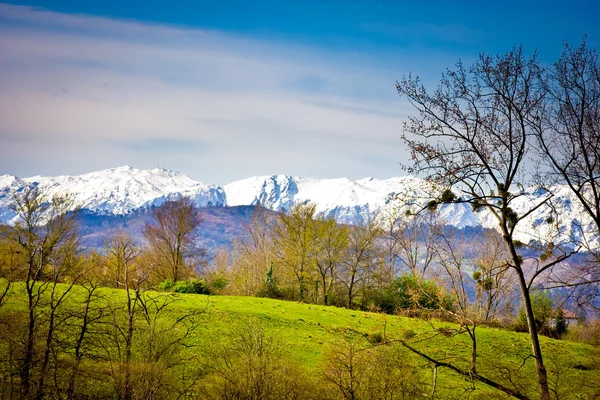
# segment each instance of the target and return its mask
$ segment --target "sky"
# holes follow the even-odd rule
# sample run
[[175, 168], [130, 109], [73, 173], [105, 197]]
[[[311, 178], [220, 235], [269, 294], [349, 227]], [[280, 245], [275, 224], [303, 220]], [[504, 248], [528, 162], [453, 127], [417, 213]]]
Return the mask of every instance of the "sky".
[[434, 89], [443, 71], [461, 60], [469, 65], [481, 53], [503, 53], [520, 44], [528, 54], [537, 49], [544, 63], [550, 63], [558, 57], [565, 41], [577, 45], [586, 34], [588, 46], [598, 49], [600, 42], [599, 5], [594, 1], [514, 1], [268, 0], [172, 0], [168, 2], [155, 0], [76, 0], [0, 2], [0, 175], [73, 175], [126, 165], [144, 169], [159, 167], [179, 171], [197, 180], [220, 186], [249, 176], [280, 174], [319, 178], [386, 178], [403, 175], [409, 156], [401, 138], [403, 121], [415, 111], [395, 91], [395, 82], [407, 74], [419, 75], [427, 86]]

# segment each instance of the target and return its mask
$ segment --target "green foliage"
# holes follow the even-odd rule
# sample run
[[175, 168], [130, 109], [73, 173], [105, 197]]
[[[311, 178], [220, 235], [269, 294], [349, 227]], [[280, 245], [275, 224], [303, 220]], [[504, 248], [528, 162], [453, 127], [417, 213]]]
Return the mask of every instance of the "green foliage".
[[443, 203], [450, 203], [456, 200], [457, 198], [455, 194], [453, 193], [451, 189], [445, 189], [442, 193], [440, 197], [440, 202]]
[[191, 279], [189, 280], [176, 282], [172, 290], [176, 293], [197, 294], [211, 294], [212, 292], [208, 286], [205, 281], [198, 279]]
[[471, 202], [472, 210], [476, 213], [480, 212], [481, 211], [485, 208], [485, 206], [482, 202], [478, 200], [475, 200]]
[[513, 228], [517, 224], [518, 220], [518, 214], [513, 210], [509, 207], [507, 207], [506, 211], [506, 215], [508, 226], [509, 228]]
[[379, 344], [384, 342], [384, 337], [382, 333], [380, 332], [376, 332], [368, 335], [368, 339], [370, 343], [375, 344]]
[[274, 263], [270, 261], [269, 268], [265, 276], [264, 285], [258, 293], [258, 297], [264, 297], [276, 299], [285, 299], [285, 294], [278, 288], [274, 274]]
[[175, 282], [172, 279], [168, 278], [164, 280], [159, 284], [159, 289], [162, 291], [168, 291], [174, 287], [175, 286]]
[[479, 270], [475, 270], [472, 276], [474, 281], [476, 282], [478, 286], [480, 286], [483, 290], [488, 291], [492, 290], [494, 285], [494, 281], [493, 281], [492, 277], [483, 278], [482, 272]]
[[567, 334], [568, 328], [568, 324], [566, 319], [565, 318], [563, 310], [560, 307], [556, 312], [555, 316], [554, 329], [554, 336], [559, 339], [560, 339], [565, 335]]
[[209, 285], [210, 287], [215, 289], [218, 290], [223, 290], [229, 283], [229, 282], [225, 277], [221, 276], [218, 276], [211, 280], [211, 281]]
[[[536, 291], [531, 293], [531, 300], [536, 328], [538, 332], [547, 335], [551, 334], [550, 322], [553, 315], [553, 301], [550, 295], [547, 291]], [[526, 314], [524, 308], [521, 308], [518, 315], [516, 326], [516, 330], [522, 332], [528, 331]]]
[[427, 203], [426, 208], [430, 211], [436, 211], [438, 206], [438, 202], [436, 200], [432, 200]]
[[401, 310], [435, 310], [444, 309], [449, 310], [453, 309], [451, 297], [447, 295], [442, 287], [438, 286], [435, 282], [428, 280], [421, 280], [417, 277], [412, 275], [404, 275], [395, 279], [388, 288], [379, 293], [375, 294], [371, 303], [371, 307], [379, 309], [389, 314], [394, 314]]

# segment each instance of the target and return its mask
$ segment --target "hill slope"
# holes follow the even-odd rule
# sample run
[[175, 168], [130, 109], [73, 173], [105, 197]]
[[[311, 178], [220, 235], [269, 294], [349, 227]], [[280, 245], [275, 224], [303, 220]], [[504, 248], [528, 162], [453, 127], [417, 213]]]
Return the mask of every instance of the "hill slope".
[[[321, 378], [328, 354], [348, 348], [349, 343], [354, 343], [356, 349], [370, 348], [378, 337], [376, 345], [397, 347], [404, 363], [416, 366], [428, 391], [432, 389], [432, 363], [402, 346], [402, 342], [433, 359], [451, 364], [459, 369], [468, 370], [471, 347], [467, 335], [457, 335], [452, 332], [459, 327], [451, 323], [394, 316], [317, 305], [313, 305], [262, 298], [222, 296], [174, 295], [175, 301], [164, 309], [164, 317], [173, 320], [187, 314], [201, 312], [197, 317], [194, 329], [186, 341], [189, 351], [193, 351], [195, 362], [211, 364], [211, 349], [225, 345], [243, 332], [249, 319], [261, 321], [267, 334], [283, 346], [287, 358], [301, 366], [317, 381]], [[477, 333], [478, 374], [514, 389], [531, 398], [537, 398], [534, 363], [530, 356], [528, 335], [479, 326]], [[593, 382], [600, 372], [597, 349], [578, 343], [542, 338], [542, 345], [551, 380], [560, 398], [596, 398], [600, 393], [600, 387]], [[441, 366], [437, 370], [436, 398], [508, 398], [505, 394], [487, 385], [469, 379]], [[26, 311], [26, 305], [22, 300], [22, 286], [16, 285], [8, 301], [0, 311]], [[125, 291], [103, 288], [97, 296], [103, 302], [116, 304], [125, 302]], [[76, 304], [86, 292], [76, 286], [69, 303]], [[149, 292], [154, 299], [161, 298], [158, 293]]]

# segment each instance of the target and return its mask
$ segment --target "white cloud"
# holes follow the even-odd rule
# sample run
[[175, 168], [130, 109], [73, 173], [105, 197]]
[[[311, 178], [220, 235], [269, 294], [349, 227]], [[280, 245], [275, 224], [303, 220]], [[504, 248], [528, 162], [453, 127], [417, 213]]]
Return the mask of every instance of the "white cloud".
[[388, 177], [403, 174], [397, 164], [405, 158], [400, 137], [405, 106], [394, 93], [394, 82], [404, 71], [391, 72], [382, 58], [380, 68], [365, 55], [330, 51], [286, 43], [237, 37], [223, 33], [79, 15], [68, 15], [25, 7], [0, 5], [0, 96], [0, 173], [35, 174], [77, 173], [124, 164], [147, 168], [160, 163], [211, 183], [225, 184], [231, 180], [259, 174], [284, 173], [307, 176], [360, 178], [366, 176]]

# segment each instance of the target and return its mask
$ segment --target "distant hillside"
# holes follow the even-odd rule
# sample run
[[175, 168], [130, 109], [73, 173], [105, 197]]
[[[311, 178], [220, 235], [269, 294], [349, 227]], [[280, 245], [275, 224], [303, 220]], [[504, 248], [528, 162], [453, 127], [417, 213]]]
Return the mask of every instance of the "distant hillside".
[[[219, 248], [230, 250], [235, 239], [242, 237], [245, 231], [244, 225], [250, 224], [257, 206], [238, 206], [234, 207], [205, 207], [201, 209], [205, 219], [198, 229], [201, 245], [208, 248], [211, 252]], [[84, 211], [79, 215], [79, 226], [83, 241], [84, 247], [101, 247], [106, 239], [117, 229], [127, 232], [139, 241], [144, 241], [142, 231], [144, 224], [151, 221], [151, 215], [149, 210], [144, 209], [137, 212], [124, 215], [100, 215]], [[275, 215], [274, 211], [265, 210]]]

